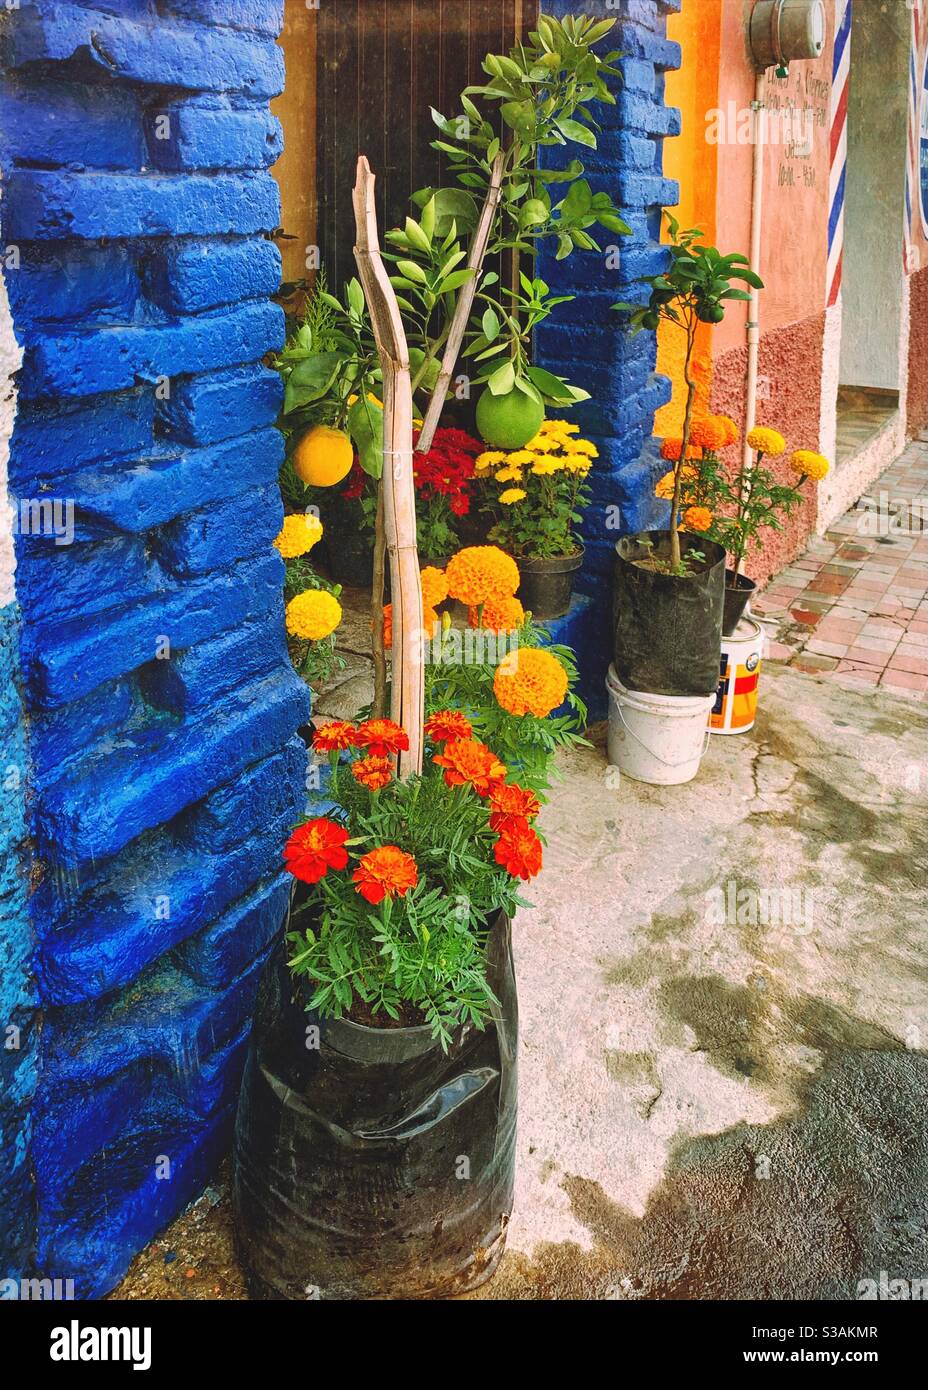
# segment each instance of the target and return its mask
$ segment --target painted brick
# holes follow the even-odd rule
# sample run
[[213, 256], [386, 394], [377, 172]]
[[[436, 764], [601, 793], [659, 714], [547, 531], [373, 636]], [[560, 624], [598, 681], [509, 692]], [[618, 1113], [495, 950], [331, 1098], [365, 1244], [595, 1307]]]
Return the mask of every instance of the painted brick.
[[[275, 758], [249, 768], [246, 775], [234, 782], [225, 783], [191, 811], [183, 833], [191, 845], [206, 854], [233, 851], [245, 836], [265, 830], [265, 818], [284, 820], [288, 816], [293, 820], [302, 808], [307, 762], [307, 747], [296, 735]], [[279, 844], [275, 867], [279, 867], [283, 846]]]
[[283, 438], [277, 429], [267, 428], [208, 447], [165, 458], [144, 458], [126, 467], [86, 471], [73, 476], [66, 484], [79, 512], [133, 533], [143, 532], [206, 504], [233, 496], [252, 484], [261, 485], [275, 480], [284, 456]]
[[234, 109], [216, 104], [208, 106], [203, 98], [149, 110], [146, 117], [146, 131], [149, 155], [154, 166], [162, 170], [267, 168], [279, 158], [283, 147], [282, 127], [279, 120], [265, 108]]
[[92, 246], [67, 243], [26, 243], [20, 249], [21, 257], [19, 269], [8, 272], [7, 279], [11, 308], [24, 336], [33, 337], [39, 325], [77, 321], [83, 323], [118, 323], [132, 320], [140, 295], [140, 285], [133, 254], [126, 245]]
[[281, 280], [281, 257], [277, 247], [268, 240], [235, 240], [223, 241], [197, 238], [170, 243], [165, 249], [156, 251], [147, 262], [146, 287], [150, 297], [170, 313], [196, 313], [225, 304], [276, 293]]
[[126, 723], [132, 715], [138, 699], [134, 684], [129, 680], [105, 684], [83, 699], [75, 701], [61, 709], [45, 713], [34, 711], [31, 717], [33, 735], [31, 744], [36, 784], [40, 787], [49, 781], [58, 779], [72, 762], [86, 755], [87, 748]]
[[17, 583], [23, 601], [27, 602], [32, 620], [45, 622], [75, 617], [79, 613], [86, 616], [151, 595], [158, 587], [157, 571], [151, 574], [143, 540], [121, 536], [95, 544], [77, 545], [58, 548], [50, 537], [19, 547]]
[[252, 29], [258, 32], [275, 36], [280, 33], [283, 26], [284, 14], [283, 0], [237, 0], [233, 10], [226, 0], [165, 0], [165, 8], [167, 12], [180, 18], [244, 29]]
[[254, 622], [207, 642], [202, 642], [170, 661], [154, 661], [145, 668], [142, 678], [142, 689], [145, 696], [156, 707], [186, 716], [202, 714], [234, 692], [237, 686], [271, 674], [286, 662], [285, 626], [272, 623], [262, 616], [260, 621]]
[[179, 379], [172, 383], [170, 397], [158, 403], [157, 412], [159, 432], [180, 443], [202, 446], [218, 442], [244, 430], [253, 430], [275, 422], [282, 403], [283, 389], [279, 374], [260, 363], [197, 376]]
[[86, 694], [101, 684], [132, 671], [154, 658], [165, 635], [175, 650], [183, 650], [280, 603], [283, 566], [277, 555], [245, 562], [221, 574], [186, 583], [155, 598], [114, 613], [45, 626], [37, 624], [25, 632], [22, 645], [24, 670], [33, 702], [41, 709], [52, 709]]
[[42, 2], [22, 5], [15, 15], [7, 40], [7, 60], [14, 69], [38, 62], [61, 62], [86, 57], [99, 66], [101, 75], [163, 87], [243, 93], [253, 97], [274, 97], [283, 90], [283, 52], [268, 38], [240, 34], [226, 29], [134, 21], [72, 4]]
[[41, 339], [29, 350], [23, 392], [27, 399], [48, 396], [83, 396], [121, 390], [162, 377], [197, 373], [251, 361], [283, 345], [285, 316], [279, 306], [259, 301], [223, 312], [200, 315], [156, 327], [109, 328], [85, 334], [71, 333]]
[[[36, 822], [40, 852], [67, 868], [93, 857], [112, 855], [143, 832], [170, 819], [188, 805], [204, 796], [221, 777], [239, 773], [251, 762], [276, 750], [310, 714], [307, 687], [291, 672], [284, 671], [237, 689], [201, 720], [187, 721], [155, 742], [145, 730], [139, 739], [124, 734], [119, 748], [66, 775], [59, 783], [47, 788]], [[89, 804], [85, 794], [87, 777], [93, 779], [96, 794]]]
[[9, 176], [7, 240], [117, 237], [122, 238], [243, 233], [274, 230], [279, 220], [280, 204], [278, 186], [269, 174], [251, 171], [216, 175], [82, 172], [17, 169]]
[[291, 878], [282, 872], [268, 883], [262, 884], [215, 923], [177, 948], [175, 958], [179, 966], [196, 981], [215, 990], [220, 989], [227, 981], [230, 970], [234, 973], [245, 969], [251, 960], [267, 950], [281, 927], [289, 903]]
[[115, 169], [139, 168], [144, 162], [145, 144], [141, 114], [137, 94], [129, 88], [115, 88], [86, 83], [63, 84], [56, 90], [55, 101], [49, 102], [47, 84], [40, 78], [12, 76], [6, 80], [0, 103], [0, 162], [6, 169], [21, 159], [48, 164]]
[[11, 446], [9, 473], [11, 485], [23, 496], [36, 484], [99, 461], [141, 453], [151, 449], [154, 426], [154, 391], [150, 388], [141, 388], [82, 400], [60, 401], [40, 406], [21, 402]]
[[273, 541], [283, 524], [283, 508], [279, 489], [275, 483], [268, 487], [233, 496], [208, 508], [187, 514], [161, 530], [154, 542], [159, 558], [172, 575], [178, 578], [193, 578], [253, 556], [269, 553]]

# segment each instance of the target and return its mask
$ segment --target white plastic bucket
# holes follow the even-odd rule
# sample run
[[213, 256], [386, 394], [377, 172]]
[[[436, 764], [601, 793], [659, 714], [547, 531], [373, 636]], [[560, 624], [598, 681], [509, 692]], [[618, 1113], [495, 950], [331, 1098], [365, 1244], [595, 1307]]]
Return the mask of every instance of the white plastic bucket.
[[617, 676], [614, 667], [610, 666], [606, 682], [609, 701], [608, 760], [630, 778], [654, 785], [674, 785], [688, 782], [695, 777], [709, 740], [707, 720], [716, 697], [712, 694], [695, 697], [673, 697], [627, 690]]

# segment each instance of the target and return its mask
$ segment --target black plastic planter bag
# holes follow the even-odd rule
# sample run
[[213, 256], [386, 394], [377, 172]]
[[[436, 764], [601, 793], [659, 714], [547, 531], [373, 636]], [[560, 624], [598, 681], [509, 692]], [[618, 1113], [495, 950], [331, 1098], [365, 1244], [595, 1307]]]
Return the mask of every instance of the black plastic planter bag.
[[662, 574], [633, 563], [651, 553], [643, 541], [650, 541], [655, 551], [666, 544], [668, 532], [651, 532], [617, 541], [613, 589], [614, 666], [624, 688], [659, 695], [685, 697], [708, 695], [718, 689], [724, 592], [725, 552], [718, 544], [693, 535], [680, 534], [681, 553], [697, 548], [706, 555], [705, 567], [685, 577]]
[[283, 942], [269, 959], [260, 988], [236, 1125], [234, 1156], [234, 1204], [237, 1245], [252, 1298], [294, 1300], [419, 1298], [465, 1291], [488, 1279], [501, 1255], [512, 1205], [516, 1119], [517, 1004], [509, 921], [500, 913], [488, 942], [488, 976], [501, 1008], [482, 1031], [468, 1025], [458, 1031], [447, 1055], [425, 1027], [374, 1030], [345, 1020], [322, 1019], [304, 1008], [312, 986], [290, 975]]

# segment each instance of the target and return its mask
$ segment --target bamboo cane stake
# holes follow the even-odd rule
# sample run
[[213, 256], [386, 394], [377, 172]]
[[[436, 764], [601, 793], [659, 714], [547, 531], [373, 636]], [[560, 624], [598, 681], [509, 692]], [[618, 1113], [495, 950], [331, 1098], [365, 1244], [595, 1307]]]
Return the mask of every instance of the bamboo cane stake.
[[491, 167], [490, 182], [470, 246], [467, 267], [474, 272], [460, 288], [442, 360], [442, 366], [429, 402], [428, 408], [416, 447], [418, 453], [426, 453], [431, 447], [463, 341], [473, 305], [501, 193], [502, 176], [506, 158], [505, 152], [499, 151]]
[[383, 475], [384, 521], [391, 576], [393, 615], [393, 666], [391, 686], [391, 717], [408, 733], [409, 750], [398, 757], [397, 774], [401, 778], [421, 771], [423, 750], [424, 676], [423, 608], [416, 536], [415, 501], [412, 462], [412, 390], [407, 343], [396, 297], [381, 257], [374, 197], [374, 176], [364, 155], [358, 159], [353, 199], [356, 227], [355, 257], [383, 373], [384, 399], [384, 452]]
[[386, 711], [386, 660], [384, 642], [383, 606], [385, 561], [384, 485], [382, 477], [378, 486], [373, 567], [371, 605], [373, 649], [374, 685], [372, 712], [373, 718], [382, 718]]

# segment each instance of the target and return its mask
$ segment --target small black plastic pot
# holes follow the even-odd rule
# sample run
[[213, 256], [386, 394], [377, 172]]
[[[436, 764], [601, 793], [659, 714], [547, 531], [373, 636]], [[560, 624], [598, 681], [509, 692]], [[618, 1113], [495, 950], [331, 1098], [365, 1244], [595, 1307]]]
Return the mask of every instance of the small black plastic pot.
[[500, 1005], [482, 1031], [468, 1024], [458, 1030], [446, 1054], [426, 1026], [379, 1030], [346, 1020], [324, 1019], [304, 1007], [313, 987], [290, 973], [284, 941], [270, 957], [260, 987], [235, 1130], [233, 1197], [236, 1243], [251, 1298], [263, 1300], [412, 1299], [466, 1292], [489, 1279], [502, 1255], [513, 1199], [516, 1116], [517, 1003], [509, 919], [500, 912], [493, 921], [487, 944], [488, 979]]
[[566, 613], [570, 605], [576, 574], [583, 562], [584, 552], [583, 547], [573, 555], [548, 558], [517, 558], [521, 578], [518, 595], [525, 609], [537, 619], [554, 619]]
[[684, 577], [665, 574], [637, 563], [669, 551], [669, 531], [652, 531], [621, 539], [616, 544], [613, 593], [614, 666], [621, 682], [627, 689], [668, 696], [687, 697], [712, 694], [718, 688], [724, 593], [725, 550], [717, 543], [681, 532], [680, 536], [681, 553], [699, 549], [706, 558]]
[[756, 589], [756, 583], [743, 574], [738, 574], [731, 570], [726, 570], [725, 579], [722, 632], [724, 637], [732, 636], [746, 609]]

